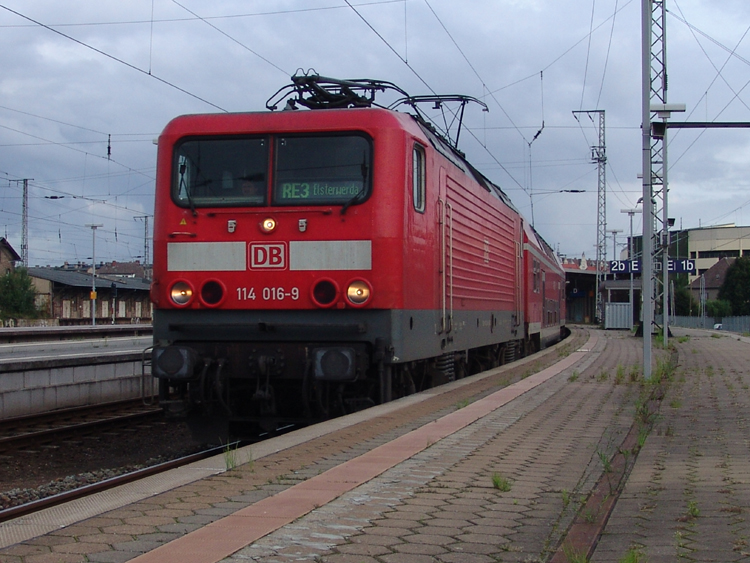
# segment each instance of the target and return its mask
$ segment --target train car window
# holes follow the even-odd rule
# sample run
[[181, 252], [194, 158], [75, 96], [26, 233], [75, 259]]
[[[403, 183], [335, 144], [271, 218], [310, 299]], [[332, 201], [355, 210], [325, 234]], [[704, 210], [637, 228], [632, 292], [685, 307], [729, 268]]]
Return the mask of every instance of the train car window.
[[172, 197], [176, 204], [182, 207], [230, 207], [263, 206], [267, 203], [268, 183], [267, 173], [269, 156], [268, 149], [269, 143], [267, 138], [203, 138], [184, 140], [175, 147], [173, 166], [173, 176]]
[[416, 211], [422, 213], [425, 211], [425, 200], [426, 196], [425, 179], [425, 150], [421, 145], [415, 144], [413, 152], [412, 175], [413, 204]]
[[277, 137], [275, 145], [275, 163], [273, 194], [273, 204], [278, 205], [354, 205], [362, 202], [369, 197], [372, 171], [372, 144], [369, 138], [360, 134], [346, 135], [306, 136], [291, 136]]

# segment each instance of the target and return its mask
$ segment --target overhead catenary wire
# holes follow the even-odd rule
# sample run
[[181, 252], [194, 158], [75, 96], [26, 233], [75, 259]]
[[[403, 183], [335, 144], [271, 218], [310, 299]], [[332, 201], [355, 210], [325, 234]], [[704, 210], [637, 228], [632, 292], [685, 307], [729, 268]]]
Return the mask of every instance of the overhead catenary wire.
[[[67, 27], [91, 27], [112, 26], [145, 25], [167, 23], [176, 23], [196, 21], [197, 19], [214, 20], [238, 19], [279, 15], [295, 14], [313, 12], [343, 10], [349, 7], [338, 5], [333, 6], [326, 6], [280, 10], [273, 10], [260, 12], [233, 14], [187, 18], [152, 18], [143, 20], [111, 21], [66, 23], [62, 22], [48, 23], [50, 27], [58, 28]], [[405, 3], [405, 0], [375, 0], [367, 2], [362, 2], [355, 4], [356, 7]], [[0, 28], [15, 28], [32, 27], [36, 24], [1, 24]]]
[[5, 10], [48, 30], [75, 43], [104, 56], [129, 68], [152, 78], [166, 85], [215, 108], [223, 112], [227, 112], [227, 110], [169, 81], [149, 72], [113, 55], [62, 32], [52, 27], [8, 7], [4, 5], [0, 4], [0, 8]]
[[[429, 90], [433, 94], [437, 94], [434, 90], [403, 56], [401, 56], [395, 49], [350, 2], [349, 0], [344, 0], [347, 4], [355, 13], [373, 32], [405, 65]], [[510, 173], [486, 146], [484, 148], [493, 159], [520, 188], [525, 189]], [[482, 143], [473, 131], [467, 127], [466, 130], [482, 147]]]
[[222, 30], [207, 20], [177, 1], [178, 0], [172, 0], [172, 2], [208, 25], [212, 28], [238, 45], [243, 48], [281, 72], [287, 76], [291, 74], [276, 64], [238, 40]]
[[[590, 32], [574, 43], [557, 57], [541, 69], [543, 71], [548, 70], [582, 43], [588, 39], [591, 34], [607, 23], [610, 19], [630, 5], [635, 0], [628, 0], [625, 4], [618, 9], [615, 14], [606, 19], [599, 24]], [[496, 93], [521, 83], [525, 81], [537, 77], [538, 71], [507, 84], [491, 92], [492, 93]]]
[[592, 5], [590, 21], [590, 26], [588, 36], [588, 41], [585, 64], [583, 80], [579, 110], [582, 110], [583, 107], [585, 94], [591, 48], [591, 42], [593, 35], [594, 19], [596, 3], [596, 0], [592, 0]]
[[600, 104], [605, 82], [607, 70], [614, 34], [618, 4], [619, 0], [615, 0], [614, 11], [612, 17], [612, 23], [604, 64], [604, 68], [602, 74], [602, 78], [598, 95], [595, 107], [600, 110]]
[[[687, 26], [696, 42], [705, 56], [716, 72], [714, 77], [706, 89], [703, 97], [707, 98], [709, 91], [720, 77], [721, 79], [734, 95], [734, 96], [716, 116], [714, 119], [718, 118], [736, 98], [744, 105], [746, 109], [750, 110], [750, 106], [741, 99], [739, 95], [750, 83], [747, 81], [740, 91], [735, 90], [723, 74], [723, 71], [728, 63], [736, 56], [748, 64], [750, 63], [735, 53], [750, 31], [750, 25], [745, 30], [745, 31], [732, 49], [726, 47], [722, 45], [717, 41], [688, 22], [684, 15], [680, 6], [675, 0], [675, 4], [681, 15], [681, 17], [671, 11], [667, 11], [671, 16], [677, 19]], [[717, 68], [696, 35], [696, 32], [728, 51], [728, 55], [721, 67]], [[672, 169], [685, 156], [705, 133], [707, 130], [703, 129], [698, 134], [679, 156], [670, 162], [669, 169]], [[700, 98], [687, 117], [688, 121], [699, 106]], [[676, 140], [681, 131], [679, 129], [670, 139], [670, 145]], [[709, 120], [707, 114], [705, 119]]]

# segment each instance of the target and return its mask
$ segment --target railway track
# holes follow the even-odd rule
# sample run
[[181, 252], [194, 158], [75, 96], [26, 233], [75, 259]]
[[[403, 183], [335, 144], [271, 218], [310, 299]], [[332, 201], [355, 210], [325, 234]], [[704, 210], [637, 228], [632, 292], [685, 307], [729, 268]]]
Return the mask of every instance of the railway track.
[[156, 474], [180, 467], [187, 464], [207, 458], [239, 445], [230, 443], [224, 446], [216, 447], [166, 462], [86, 485], [61, 493], [12, 507], [0, 510], [0, 523], [33, 513], [74, 500], [81, 498]]
[[[142, 432], [161, 434], [164, 424], [172, 424], [163, 419], [163, 412], [157, 407], [143, 405], [139, 400], [79, 409], [72, 409], [0, 422], [0, 459], [25, 459], [28, 454], [36, 456], [48, 448], [58, 448], [56, 456], [70, 456], [91, 438], [97, 443], [102, 440], [117, 444], [116, 448], [127, 450]], [[9, 490], [0, 494], [0, 514], [0, 522], [7, 521], [166, 471], [225, 452], [230, 448], [267, 439], [271, 434], [266, 433], [244, 441], [220, 445], [206, 445], [198, 451], [142, 467], [144, 462], [127, 461], [121, 469], [104, 461], [105, 455], [102, 451], [101, 470], [93, 470], [77, 467], [72, 473], [62, 474], [53, 482], [38, 488]], [[282, 434], [297, 428], [296, 424], [277, 429], [272, 435]], [[152, 455], [161, 455], [161, 450], [152, 445], [144, 446]], [[130, 446], [118, 446], [124, 437], [131, 439]], [[62, 491], [56, 485], [65, 480]], [[113, 469], [116, 476], [107, 476]], [[120, 469], [125, 473], [116, 474]], [[141, 465], [138, 469], [129, 469]]]
[[38, 415], [8, 419], [0, 422], [0, 455], [22, 448], [38, 447], [45, 444], [78, 437], [88, 432], [96, 432], [108, 427], [135, 423], [162, 417], [162, 412], [157, 405], [146, 406], [139, 400], [135, 400], [80, 408], [64, 409]]

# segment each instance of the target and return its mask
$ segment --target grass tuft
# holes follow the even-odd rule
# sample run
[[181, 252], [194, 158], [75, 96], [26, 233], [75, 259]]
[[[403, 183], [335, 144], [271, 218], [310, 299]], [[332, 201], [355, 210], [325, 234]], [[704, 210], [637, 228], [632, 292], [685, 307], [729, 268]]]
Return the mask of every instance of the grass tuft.
[[494, 488], [502, 492], [507, 492], [511, 490], [511, 484], [509, 480], [505, 477], [498, 473], [493, 473], [492, 478], [492, 483]]

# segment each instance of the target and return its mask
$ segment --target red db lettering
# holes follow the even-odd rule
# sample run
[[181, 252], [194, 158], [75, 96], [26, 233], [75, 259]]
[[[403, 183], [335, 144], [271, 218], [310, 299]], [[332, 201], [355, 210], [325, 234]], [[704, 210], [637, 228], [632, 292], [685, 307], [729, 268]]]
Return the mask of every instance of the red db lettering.
[[284, 243], [270, 244], [261, 244], [255, 243], [250, 245], [249, 251], [250, 257], [250, 269], [284, 269], [286, 266], [285, 259], [286, 251], [285, 253], [286, 246]]

